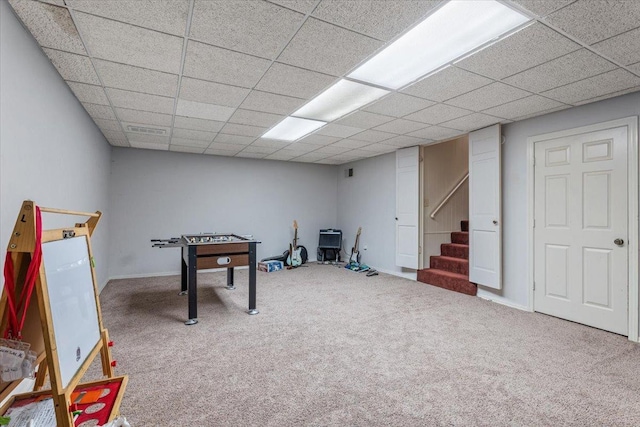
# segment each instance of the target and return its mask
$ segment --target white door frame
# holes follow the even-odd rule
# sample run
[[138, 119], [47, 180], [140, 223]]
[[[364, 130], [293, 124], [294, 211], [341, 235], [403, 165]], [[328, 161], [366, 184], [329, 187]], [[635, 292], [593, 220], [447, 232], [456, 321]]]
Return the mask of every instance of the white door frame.
[[628, 127], [628, 203], [629, 263], [628, 282], [629, 286], [628, 301], [629, 341], [639, 342], [639, 310], [640, 306], [639, 293], [638, 248], [640, 240], [638, 194], [639, 187], [638, 178], [639, 161], [638, 146], [638, 117], [634, 116], [567, 130], [533, 136], [527, 139], [527, 206], [528, 216], [527, 220], [528, 238], [528, 278], [529, 298], [528, 307], [529, 311], [534, 311], [534, 231], [533, 227], [534, 215], [534, 144], [541, 141], [559, 138], [624, 126]]

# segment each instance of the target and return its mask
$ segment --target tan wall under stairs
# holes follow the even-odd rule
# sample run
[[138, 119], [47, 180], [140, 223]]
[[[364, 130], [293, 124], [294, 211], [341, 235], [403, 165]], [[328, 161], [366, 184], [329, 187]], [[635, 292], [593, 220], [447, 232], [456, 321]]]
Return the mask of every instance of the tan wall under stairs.
[[440, 202], [459, 181], [468, 170], [468, 138], [465, 136], [457, 139], [424, 147], [422, 152], [424, 172], [423, 186], [425, 203], [423, 225], [424, 235], [422, 257], [425, 268], [429, 266], [430, 257], [440, 255], [440, 245], [444, 243], [450, 243], [450, 233], [460, 229], [460, 221], [468, 218], [468, 183], [464, 184], [438, 213], [435, 219], [428, 217]]

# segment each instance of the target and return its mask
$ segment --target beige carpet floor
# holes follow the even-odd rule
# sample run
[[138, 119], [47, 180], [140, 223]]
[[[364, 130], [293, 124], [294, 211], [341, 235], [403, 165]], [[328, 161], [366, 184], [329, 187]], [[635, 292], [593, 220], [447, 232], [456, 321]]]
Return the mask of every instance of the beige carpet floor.
[[247, 315], [247, 270], [236, 270], [237, 291], [227, 291], [225, 272], [199, 274], [199, 324], [186, 327], [187, 299], [178, 295], [179, 276], [111, 281], [101, 295], [103, 320], [116, 344], [112, 353], [118, 361], [117, 373], [127, 373], [131, 379], [120, 410], [135, 427], [148, 426], [501, 426], [640, 426], [640, 347], [620, 336], [540, 314], [524, 312], [472, 297], [385, 274], [371, 277], [332, 266], [311, 264], [307, 268], [269, 273], [258, 272], [258, 316]]

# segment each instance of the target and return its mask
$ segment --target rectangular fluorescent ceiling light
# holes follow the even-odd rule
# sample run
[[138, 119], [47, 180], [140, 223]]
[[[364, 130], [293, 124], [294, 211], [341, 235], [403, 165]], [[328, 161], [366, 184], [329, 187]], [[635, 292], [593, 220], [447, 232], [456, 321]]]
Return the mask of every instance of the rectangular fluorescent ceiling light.
[[293, 117], [287, 117], [263, 135], [262, 138], [289, 141], [294, 141], [318, 129], [326, 124], [326, 122]]
[[389, 93], [389, 91], [382, 89], [351, 81], [342, 79], [320, 94], [294, 113], [293, 116], [326, 121], [332, 121], [376, 100]]
[[452, 0], [437, 10], [423, 21], [355, 70], [347, 77], [358, 80], [397, 90], [444, 65], [493, 40], [530, 20], [528, 17], [494, 0], [467, 1], [463, 0]]

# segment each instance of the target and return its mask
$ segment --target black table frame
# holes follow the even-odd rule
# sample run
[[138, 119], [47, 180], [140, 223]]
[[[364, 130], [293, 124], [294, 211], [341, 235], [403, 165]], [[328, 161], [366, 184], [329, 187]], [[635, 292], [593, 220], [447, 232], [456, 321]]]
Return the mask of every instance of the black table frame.
[[[184, 325], [193, 325], [198, 323], [197, 312], [197, 245], [192, 244], [182, 246], [181, 251], [181, 262], [182, 266], [181, 273], [181, 290], [180, 295], [188, 295], [188, 319]], [[248, 265], [249, 271], [249, 305], [248, 314], [254, 315], [259, 313], [256, 307], [256, 241], [242, 242], [249, 245], [249, 261]], [[231, 290], [236, 289], [234, 285], [234, 266], [227, 268], [227, 284], [226, 289]]]

